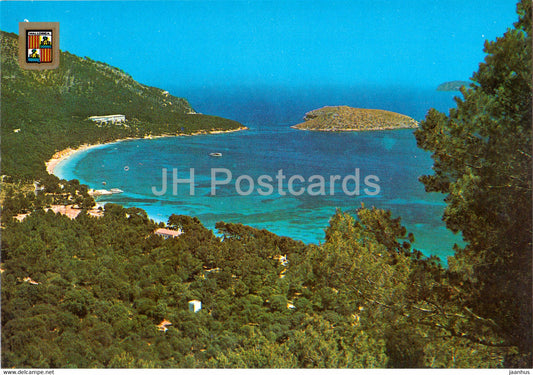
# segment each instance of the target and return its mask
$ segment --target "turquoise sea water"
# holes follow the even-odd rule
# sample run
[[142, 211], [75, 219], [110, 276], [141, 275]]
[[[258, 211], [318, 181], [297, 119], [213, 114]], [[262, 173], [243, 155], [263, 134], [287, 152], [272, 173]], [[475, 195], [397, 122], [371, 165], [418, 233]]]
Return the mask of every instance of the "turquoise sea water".
[[[446, 229], [441, 219], [444, 207], [443, 196], [435, 193], [427, 194], [418, 179], [421, 175], [431, 173], [432, 161], [429, 154], [417, 148], [412, 130], [336, 133], [307, 132], [291, 129], [290, 125], [298, 123], [306, 111], [321, 106], [314, 103], [324, 92], [300, 101], [291, 94], [274, 102], [257, 98], [268, 98], [265, 92], [255, 96], [221, 95], [215, 101], [216, 93], [211, 92], [203, 100], [190, 94], [192, 107], [202, 112], [218, 114], [238, 120], [251, 128], [247, 131], [234, 133], [188, 137], [175, 137], [126, 141], [100, 146], [81, 152], [59, 164], [55, 172], [59, 177], [69, 179], [76, 178], [93, 188], [119, 188], [125, 193], [100, 198], [100, 203], [110, 202], [143, 208], [154, 219], [165, 222], [172, 213], [196, 216], [209, 228], [219, 221], [242, 223], [312, 243], [323, 241], [325, 228], [336, 207], [352, 213], [364, 203], [367, 207], [374, 206], [393, 210], [393, 216], [401, 216], [403, 224], [416, 235], [415, 247], [427, 254], [435, 254], [443, 259], [452, 253], [452, 246], [461, 239]], [[404, 94], [404, 102], [410, 104], [401, 109], [401, 96], [388, 100], [394, 105], [387, 105], [384, 99], [374, 105], [352, 103], [350, 99], [362, 101], [354, 97], [346, 96], [341, 104], [363, 107], [390, 109], [421, 119], [427, 109], [417, 105]], [[311, 175], [319, 175], [325, 178], [325, 195], [311, 196], [308, 189], [301, 196], [290, 195], [286, 182], [292, 175], [301, 175], [306, 182], [294, 184], [294, 189], [309, 188]], [[350, 196], [343, 192], [339, 181], [331, 189], [330, 176], [338, 174], [342, 178], [355, 174], [358, 168], [360, 176], [360, 195]], [[433, 102], [431, 106], [444, 110], [453, 105], [452, 94], [429, 91], [425, 101]], [[224, 168], [232, 172], [232, 182], [216, 187], [216, 195], [212, 194], [212, 168]], [[254, 183], [254, 191], [248, 196], [239, 195], [235, 184], [236, 178], [246, 174]], [[194, 169], [194, 195], [190, 194], [188, 183], [179, 184], [177, 194], [172, 191], [172, 172], [176, 167], [179, 179], [190, 179], [190, 168]], [[260, 175], [271, 176], [273, 188], [271, 194], [259, 195], [257, 182]], [[159, 191], [162, 185], [162, 168], [168, 171], [168, 188], [166, 194], [159, 196], [153, 193], [152, 187]], [[376, 186], [365, 185], [364, 178], [370, 175], [377, 176], [380, 193], [375, 196]], [[281, 169], [286, 177], [280, 194], [276, 177]], [[250, 186], [246, 180], [239, 186], [246, 192]], [[217, 173], [216, 178], [220, 181], [226, 177], [226, 173]], [[352, 181], [346, 185], [353, 192], [356, 184]], [[208, 156], [212, 152], [221, 152], [223, 157]], [[310, 192], [321, 192], [317, 187]], [[232, 114], [231, 108], [240, 108]]]

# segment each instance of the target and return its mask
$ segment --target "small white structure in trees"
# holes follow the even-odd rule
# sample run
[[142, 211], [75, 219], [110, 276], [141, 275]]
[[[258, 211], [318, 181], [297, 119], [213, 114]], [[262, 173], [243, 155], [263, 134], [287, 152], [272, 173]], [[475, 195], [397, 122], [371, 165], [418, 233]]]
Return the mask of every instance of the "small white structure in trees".
[[282, 266], [286, 266], [290, 263], [289, 262], [287, 259], [286, 255], [277, 255], [272, 258], [278, 260], [280, 262]]
[[179, 237], [183, 232], [180, 227], [177, 231], [165, 228], [159, 228], [154, 231], [155, 234], [160, 236], [166, 239]]
[[166, 332], [168, 330], [168, 326], [172, 325], [173, 324], [169, 321], [165, 319], [157, 326], [159, 330], [159, 331]]
[[189, 310], [190, 311], [196, 313], [201, 310], [202, 306], [202, 305], [201, 301], [197, 300], [192, 300], [188, 302]]
[[40, 182], [36, 181], [33, 182], [34, 188], [34, 195], [36, 195], [37, 196], [40, 192], [45, 190], [45, 187], [40, 184]]

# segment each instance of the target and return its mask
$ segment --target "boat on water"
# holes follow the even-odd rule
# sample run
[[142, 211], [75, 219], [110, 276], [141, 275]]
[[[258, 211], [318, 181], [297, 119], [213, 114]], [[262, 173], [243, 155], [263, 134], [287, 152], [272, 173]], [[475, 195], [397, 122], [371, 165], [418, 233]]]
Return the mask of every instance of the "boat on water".
[[222, 153], [218, 152], [212, 152], [214, 153], [210, 153], [209, 156], [214, 157], [221, 157], [222, 155]]

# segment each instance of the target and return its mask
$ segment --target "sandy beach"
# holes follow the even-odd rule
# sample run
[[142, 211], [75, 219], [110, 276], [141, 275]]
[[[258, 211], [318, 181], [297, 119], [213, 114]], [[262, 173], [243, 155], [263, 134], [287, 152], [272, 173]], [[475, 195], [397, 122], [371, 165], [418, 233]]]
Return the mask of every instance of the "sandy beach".
[[54, 154], [50, 160], [45, 163], [47, 172], [52, 175], [56, 166], [63, 160], [68, 158], [78, 152], [86, 150], [97, 145], [85, 144], [77, 148], [69, 148], [59, 151]]
[[231, 133], [236, 132], [244, 130], [248, 130], [248, 127], [244, 126], [234, 129], [225, 131], [216, 131], [218, 130], [208, 132], [208, 134], [214, 134]]
[[132, 138], [132, 137], [120, 139], [105, 143], [89, 144], [84, 144], [76, 148], [67, 148], [63, 150], [56, 152], [52, 157], [52, 158], [45, 163], [46, 167], [46, 171], [50, 174], [54, 174], [54, 170], [60, 162], [72, 156], [77, 153], [96, 147], [103, 145], [113, 144], [119, 142], [130, 140], [141, 139], [153, 139], [167, 137], [192, 136], [196, 135], [217, 134], [230, 133], [249, 129], [245, 126], [243, 126], [238, 128], [225, 131], [221, 130], [203, 131], [196, 132], [191, 134], [171, 134], [154, 136], [148, 135], [142, 138]]

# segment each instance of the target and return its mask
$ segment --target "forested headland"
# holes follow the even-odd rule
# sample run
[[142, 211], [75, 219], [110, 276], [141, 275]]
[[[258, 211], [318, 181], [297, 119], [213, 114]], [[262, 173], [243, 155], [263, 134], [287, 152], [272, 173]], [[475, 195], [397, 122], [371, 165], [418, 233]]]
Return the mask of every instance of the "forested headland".
[[[176, 97], [161, 89], [140, 84], [122, 70], [86, 57], [80, 57], [65, 51], [61, 52], [61, 63], [58, 69], [39, 71], [21, 69], [18, 64], [18, 38], [16, 34], [0, 31], [1, 52], [2, 84], [1, 102], [2, 174], [31, 181], [46, 174], [44, 163], [56, 152], [68, 148], [74, 148], [84, 143], [95, 144], [131, 137], [138, 138], [146, 136], [188, 134], [203, 131], [236, 129], [243, 126], [236, 121], [196, 113], [185, 99]], [[127, 120], [125, 124], [110, 124], [98, 126], [88, 116], [122, 114]]]
[[[2, 367], [217, 368], [365, 368], [378, 367], [517, 368], [532, 367], [532, 202], [531, 127], [532, 123], [531, 28], [531, 1], [523, 0], [517, 5], [519, 19], [501, 38], [485, 44], [486, 57], [448, 115], [431, 109], [415, 134], [419, 146], [433, 154], [434, 174], [421, 178], [427, 190], [445, 193], [447, 206], [443, 220], [451, 230], [462, 233], [466, 245], [448, 259], [448, 268], [443, 268], [437, 258], [427, 258], [417, 251], [415, 239], [388, 210], [362, 207], [355, 218], [340, 211], [333, 213], [322, 244], [310, 245], [239, 224], [218, 222], [216, 235], [193, 217], [172, 214], [167, 223], [155, 223], [140, 209], [107, 204], [99, 217], [88, 214], [94, 202], [78, 181], [61, 181], [44, 173], [44, 162], [56, 149], [94, 141], [99, 136], [81, 131], [95, 125], [84, 120], [90, 113], [68, 113], [75, 120], [47, 123], [46, 116], [32, 111], [39, 102], [26, 95], [51, 73], [37, 73], [28, 79], [16, 78], [23, 89], [5, 82], [4, 53], [2, 59], [2, 169], [10, 172], [10, 183], [2, 189], [1, 283], [2, 311]], [[124, 106], [104, 110], [139, 118], [144, 110], [151, 113], [154, 128], [175, 130], [174, 113], [138, 107], [139, 114], [128, 113]], [[83, 210], [74, 220], [46, 210], [52, 204], [71, 204]], [[14, 164], [29, 147], [36, 141], [36, 153], [19, 169]], [[179, 237], [164, 239], [153, 232], [160, 227], [184, 231]], [[29, 179], [38, 179], [44, 188], [37, 195], [24, 184]], [[51, 134], [73, 137], [53, 140], [55, 147], [42, 146]], [[93, 67], [101, 64], [65, 54], [62, 63], [70, 58]], [[202, 301], [201, 311], [189, 311], [190, 300]], [[44, 101], [69, 100], [59, 94]], [[20, 212], [29, 214], [21, 221], [14, 219]], [[29, 130], [38, 121], [42, 131]], [[27, 133], [24, 142], [13, 137]], [[2, 34], [2, 49], [5, 39], [15, 37]], [[57, 133], [51, 124], [61, 124]], [[185, 104], [176, 112], [189, 110]], [[21, 131], [12, 132], [16, 122]]]

